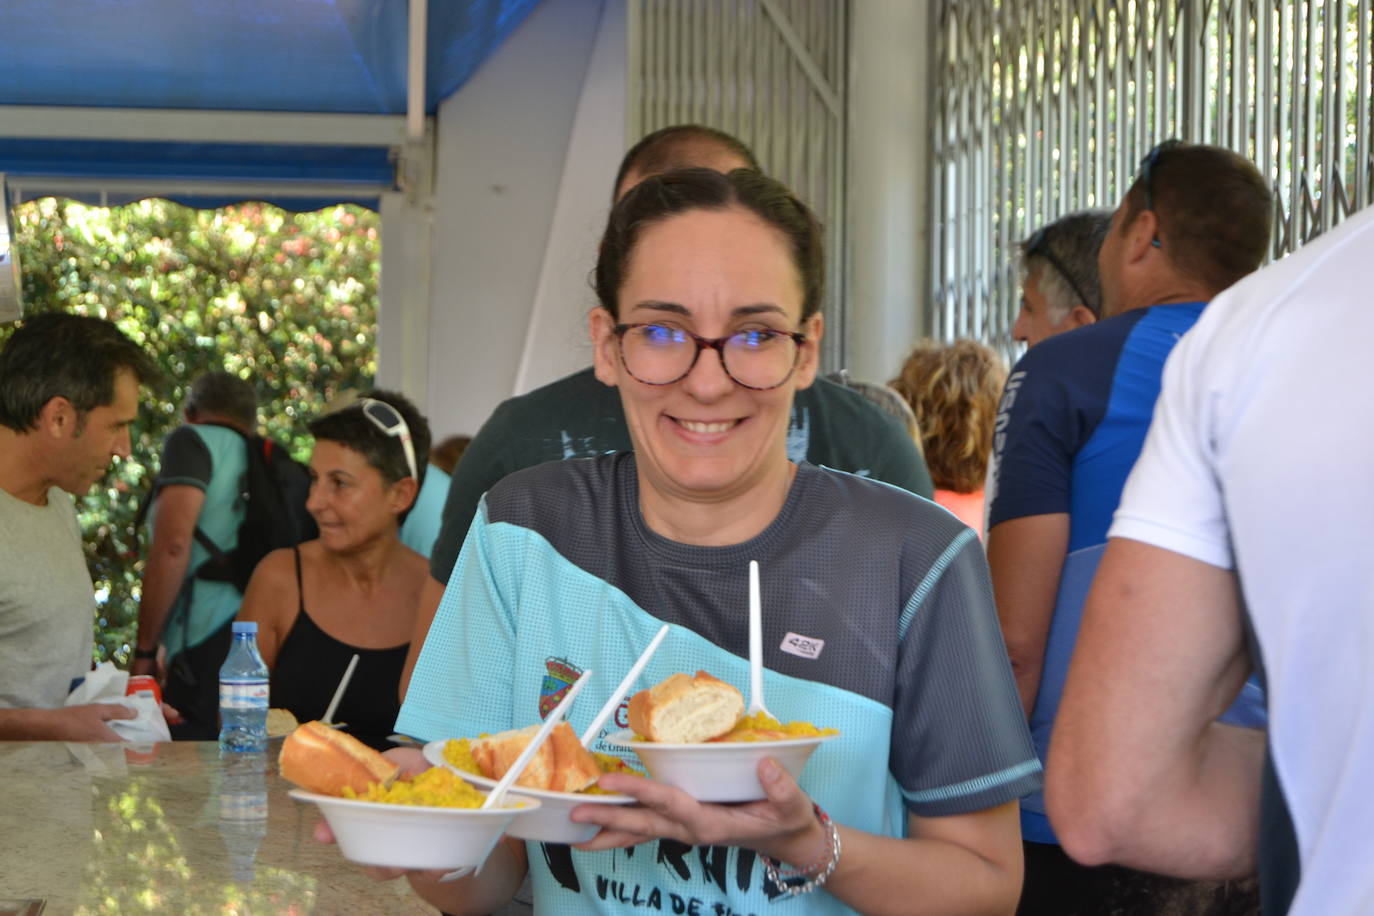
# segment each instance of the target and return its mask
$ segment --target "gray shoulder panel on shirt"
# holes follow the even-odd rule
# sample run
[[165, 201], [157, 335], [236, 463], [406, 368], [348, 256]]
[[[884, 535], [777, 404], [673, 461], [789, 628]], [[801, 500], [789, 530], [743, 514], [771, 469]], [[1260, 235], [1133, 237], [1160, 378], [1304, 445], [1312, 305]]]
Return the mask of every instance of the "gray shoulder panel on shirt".
[[509, 476], [487, 494], [488, 522], [512, 524], [538, 532], [567, 561], [617, 588], [654, 616], [689, 628], [731, 653], [747, 655], [747, 629], [743, 615], [723, 615], [718, 609], [747, 606], [747, 559], [758, 559], [764, 571], [765, 606], [788, 608], [787, 631], [832, 646], [820, 660], [795, 657], [774, 644], [765, 647], [765, 662], [772, 671], [836, 685], [888, 705], [892, 704], [894, 667], [908, 601], [965, 526], [938, 505], [899, 488], [846, 473], [802, 464], [782, 512], [770, 527], [749, 542], [725, 547], [700, 547], [668, 541], [646, 528], [640, 516], [633, 455], [622, 453], [589, 459], [552, 462]]

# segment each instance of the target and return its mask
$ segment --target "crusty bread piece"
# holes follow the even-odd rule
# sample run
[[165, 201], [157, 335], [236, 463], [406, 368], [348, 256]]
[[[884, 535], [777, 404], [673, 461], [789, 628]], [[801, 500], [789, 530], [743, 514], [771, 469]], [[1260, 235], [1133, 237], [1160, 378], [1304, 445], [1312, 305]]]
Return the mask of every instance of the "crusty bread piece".
[[552, 731], [545, 744], [554, 746], [555, 771], [550, 783], [550, 790], [564, 792], [578, 792], [596, 783], [603, 771], [590, 751], [583, 746], [568, 722], [561, 722]]
[[[540, 727], [533, 725], [525, 728], [506, 731], [473, 739], [469, 743], [472, 756], [485, 776], [491, 779], [501, 779]], [[547, 789], [554, 766], [552, 745], [547, 740], [530, 761], [516, 784], [530, 788]]]
[[[602, 773], [594, 758], [581, 744], [567, 722], [560, 722], [537, 751], [515, 784], [529, 788], [563, 792], [578, 792], [594, 783]], [[492, 779], [501, 779], [539, 729], [539, 724], [508, 731], [472, 740], [470, 744], [472, 755], [485, 776]]]
[[303, 723], [284, 740], [279, 759], [279, 766], [282, 777], [308, 791], [326, 795], [340, 796], [346, 786], [361, 794], [372, 782], [388, 786], [396, 779], [399, 769], [396, 764], [352, 736], [316, 721]]
[[739, 722], [744, 712], [743, 696], [737, 688], [700, 670], [694, 677], [679, 672], [652, 687], [634, 694], [628, 706], [628, 723], [636, 733], [651, 741], [667, 743], [701, 743], [717, 738], [727, 733]]
[[286, 709], [278, 708], [269, 708], [266, 725], [268, 737], [270, 738], [288, 735], [298, 727], [298, 722], [293, 713]]

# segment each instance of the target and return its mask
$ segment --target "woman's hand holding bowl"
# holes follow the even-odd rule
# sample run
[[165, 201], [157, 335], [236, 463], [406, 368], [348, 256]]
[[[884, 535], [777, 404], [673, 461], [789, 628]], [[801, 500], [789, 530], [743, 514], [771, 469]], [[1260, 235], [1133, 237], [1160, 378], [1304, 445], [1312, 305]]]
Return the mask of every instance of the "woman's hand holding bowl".
[[569, 816], [575, 822], [600, 824], [602, 829], [594, 838], [574, 848], [591, 851], [629, 846], [659, 838], [673, 839], [689, 845], [719, 845], [745, 847], [783, 862], [802, 863], [812, 861], [827, 842], [825, 830], [815, 814], [812, 802], [789, 773], [772, 758], [766, 758], [758, 764], [758, 776], [767, 796], [765, 800], [728, 805], [699, 802], [681, 790], [651, 779], [625, 773], [607, 773], [597, 783], [604, 789], [636, 797], [641, 806], [615, 808], [585, 804], [574, 809]]

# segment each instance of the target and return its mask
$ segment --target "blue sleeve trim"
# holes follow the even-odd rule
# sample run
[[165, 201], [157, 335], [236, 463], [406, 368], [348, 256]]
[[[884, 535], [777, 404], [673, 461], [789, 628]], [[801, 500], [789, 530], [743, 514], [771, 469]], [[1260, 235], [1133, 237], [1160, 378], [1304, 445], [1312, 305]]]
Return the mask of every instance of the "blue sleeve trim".
[[932, 565], [923, 579], [912, 594], [903, 611], [898, 624], [898, 642], [904, 639], [918, 609], [953, 560], [969, 541], [976, 540], [976, 534], [970, 529], [964, 528], [954, 539]]
[[915, 791], [909, 791], [903, 788], [901, 793], [909, 803], [926, 803], [944, 801], [955, 798], [973, 795], [993, 789], [1042, 772], [1042, 765], [1038, 759], [1032, 758], [1023, 762], [997, 772], [983, 775], [975, 778], [951, 785]]
[[172, 485], [182, 485], [191, 486], [205, 492], [207, 488], [206, 482], [198, 478], [176, 476], [174, 477], [160, 477], [158, 480], [158, 487], [160, 488]]

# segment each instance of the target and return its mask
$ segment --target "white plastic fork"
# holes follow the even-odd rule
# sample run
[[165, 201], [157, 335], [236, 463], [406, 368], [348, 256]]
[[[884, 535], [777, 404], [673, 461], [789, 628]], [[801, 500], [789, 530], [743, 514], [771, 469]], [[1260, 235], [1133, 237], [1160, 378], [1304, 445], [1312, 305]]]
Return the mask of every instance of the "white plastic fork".
[[349, 663], [333, 695], [322, 720], [322, 724], [338, 729], [342, 724], [334, 724], [333, 717], [342, 698], [351, 680], [359, 660], [359, 654], [355, 653]]
[[761, 713], [772, 718], [764, 703], [762, 652], [762, 633], [759, 576], [759, 566], [757, 561], [751, 560], [749, 564], [749, 646], [750, 668], [750, 699], [747, 712], [751, 716]]

